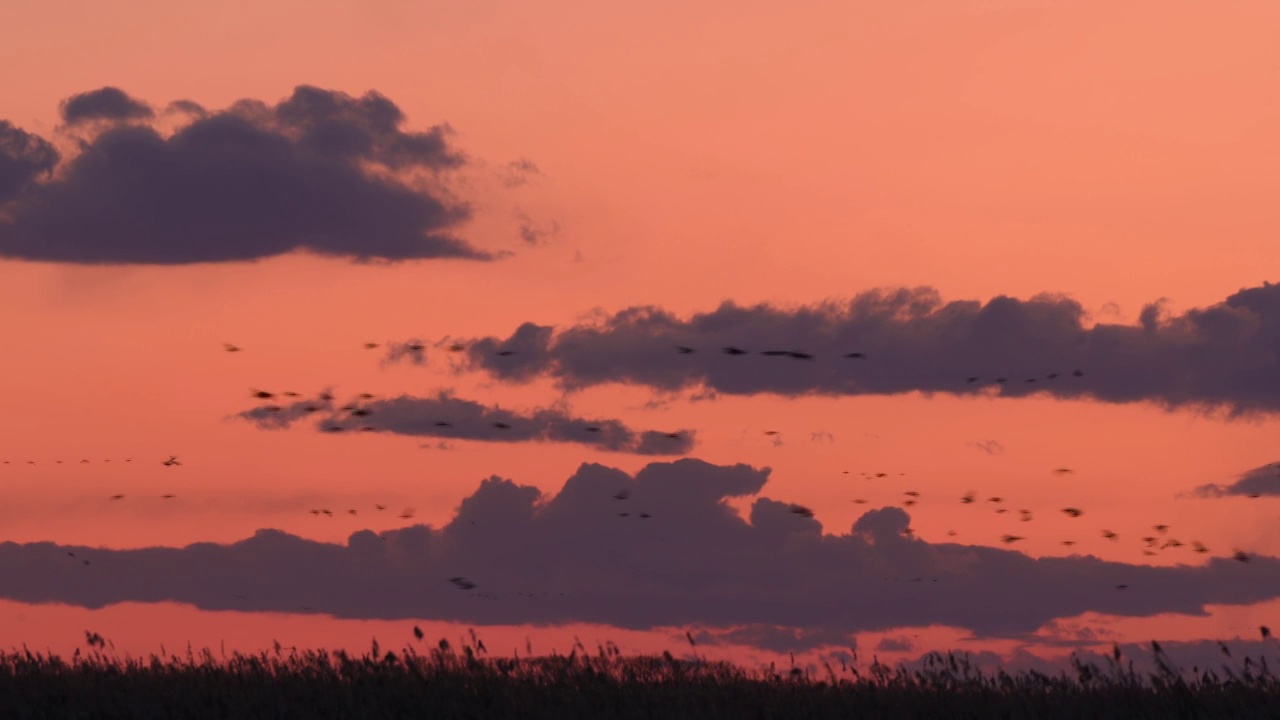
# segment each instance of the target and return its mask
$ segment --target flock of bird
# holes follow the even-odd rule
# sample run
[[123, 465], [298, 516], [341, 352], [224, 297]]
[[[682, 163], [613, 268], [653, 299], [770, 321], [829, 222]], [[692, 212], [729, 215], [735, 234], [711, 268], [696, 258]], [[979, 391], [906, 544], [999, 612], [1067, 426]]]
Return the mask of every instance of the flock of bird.
[[[1150, 527], [1156, 533], [1141, 537], [1143, 555], [1154, 556], [1159, 551], [1189, 546], [1169, 534], [1169, 525], [1161, 523]], [[374, 411], [361, 401], [373, 400], [376, 396], [368, 392], [357, 395], [356, 400], [338, 409], [352, 418], [367, 418]], [[314, 413], [329, 409], [334, 400], [334, 395], [326, 390], [299, 408], [305, 413]], [[784, 357], [801, 361], [816, 360], [815, 354], [800, 351], [771, 349], [758, 352], [765, 357]], [[274, 401], [278, 398], [300, 399], [301, 394], [291, 391], [274, 392], [250, 388], [251, 398]], [[917, 505], [923, 497], [918, 491], [907, 490], [901, 503], [905, 508]], [[992, 496], [985, 501], [995, 506], [995, 514], [1009, 513], [1004, 497]], [[455, 577], [448, 580], [462, 590], [473, 590], [478, 586], [467, 578]], [[747, 356], [751, 351], [735, 346], [723, 346], [719, 352], [731, 356]], [[808, 518], [814, 517], [813, 509], [793, 503], [789, 512]], [[1079, 519], [1085, 512], [1077, 507], [1064, 507], [1059, 511], [1069, 518]], [[1000, 541], [1009, 545], [1025, 540], [1025, 536], [1007, 533], [1000, 536]], [[650, 512], [618, 511], [618, 517], [653, 518]], [[427, 349], [424, 343], [412, 341], [399, 346], [414, 353]], [[1041, 378], [1026, 378], [1024, 382], [1053, 381], [1060, 377], [1059, 372], [1049, 372]], [[1018, 509], [1018, 517], [1021, 522], [1031, 522], [1035, 516], [1030, 509]], [[1120, 535], [1108, 529], [1100, 529], [1101, 538], [1118, 543]], [[311, 508], [310, 515], [334, 517], [335, 512], [327, 508]], [[888, 478], [888, 472], [861, 472], [866, 480]], [[961, 504], [975, 504], [978, 500], [977, 493], [969, 492], [960, 498]], [[1197, 539], [1188, 544], [1197, 553], [1208, 553], [1209, 549]], [[842, 354], [843, 359], [866, 360], [867, 355], [861, 351]], [[697, 353], [697, 348], [676, 344], [675, 351], [683, 355]], [[327, 432], [341, 432], [346, 427], [328, 422], [320, 427]], [[445, 347], [450, 353], [466, 352], [466, 346], [455, 342]], [[631, 494], [625, 488], [612, 496], [615, 501], [627, 501]], [[257, 408], [267, 412], [282, 412], [284, 408], [274, 403]], [[1237, 550], [1231, 557], [1242, 563], [1250, 561], [1247, 553]], [[176, 456], [170, 456], [161, 463], [170, 467], [183, 465]], [[406, 520], [414, 518], [415, 510], [406, 507], [398, 517]], [[223, 349], [230, 353], [242, 352], [242, 347], [224, 342]], [[991, 377], [990, 382], [1002, 385], [1010, 380], [1006, 375]], [[968, 385], [985, 381], [981, 376], [969, 376], [964, 379]], [[501, 349], [494, 352], [499, 356], [514, 356], [515, 350]], [[434, 423], [440, 428], [452, 427], [452, 421], [442, 419]], [[367, 350], [378, 349], [382, 344], [369, 341], [362, 346]], [[602, 427], [587, 424], [583, 429], [588, 432], [602, 432]], [[1070, 468], [1056, 468], [1053, 473], [1062, 475], [1074, 473]], [[359, 431], [376, 432], [375, 425], [360, 425]], [[1060, 544], [1069, 548], [1077, 544], [1074, 539], [1063, 539]], [[498, 421], [492, 425], [499, 429], [511, 429], [510, 424]], [[1083, 370], [1075, 369], [1069, 373], [1074, 378], [1084, 377]], [[110, 496], [112, 502], [124, 499], [123, 493]], [[778, 430], [765, 430], [765, 436], [778, 436]], [[907, 537], [915, 534], [909, 526], [902, 531]], [[374, 504], [375, 511], [384, 512], [386, 505]], [[860, 497], [852, 501], [858, 504], [867, 504], [867, 499]], [[666, 433], [668, 438], [680, 438], [681, 433]], [[357, 509], [348, 509], [346, 515], [358, 515]], [[957, 536], [956, 530], [948, 530], [948, 536]], [[173, 499], [176, 495], [166, 494], [160, 498]], [[80, 464], [89, 464], [91, 460], [81, 459]], [[34, 460], [26, 460], [30, 466], [38, 463]], [[134, 460], [130, 457], [122, 461], [129, 464]], [[112, 461], [109, 457], [101, 462], [108, 463]]]

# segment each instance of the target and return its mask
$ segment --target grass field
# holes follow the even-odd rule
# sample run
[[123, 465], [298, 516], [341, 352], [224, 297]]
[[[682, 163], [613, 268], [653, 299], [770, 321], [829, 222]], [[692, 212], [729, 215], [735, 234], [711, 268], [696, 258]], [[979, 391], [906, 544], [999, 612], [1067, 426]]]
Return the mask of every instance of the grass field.
[[1244, 659], [1240, 669], [1177, 669], [1163, 661], [1159, 647], [1153, 645], [1159, 672], [1137, 674], [1118, 650], [1104, 665], [1073, 660], [1072, 671], [1059, 674], [983, 672], [958, 655], [934, 653], [915, 670], [879, 664], [827, 666], [817, 675], [794, 668], [749, 670], [724, 663], [662, 656], [625, 657], [610, 643], [589, 654], [580, 643], [569, 656], [491, 658], [478, 641], [455, 649], [444, 639], [423, 654], [411, 647], [385, 653], [376, 643], [364, 654], [281, 648], [256, 654], [215, 655], [211, 650], [143, 659], [117, 656], [97, 634], [86, 633], [89, 650], [66, 659], [25, 649], [0, 652], [0, 718], [30, 718], [576, 718], [1273, 718], [1280, 717], [1280, 684], [1263, 661]]

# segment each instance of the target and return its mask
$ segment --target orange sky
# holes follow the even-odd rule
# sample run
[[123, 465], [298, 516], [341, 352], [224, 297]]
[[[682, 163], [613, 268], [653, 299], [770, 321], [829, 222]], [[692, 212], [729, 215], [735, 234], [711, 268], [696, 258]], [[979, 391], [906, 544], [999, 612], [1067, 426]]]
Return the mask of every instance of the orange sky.
[[[32, 3], [0, 11], [0, 118], [68, 149], [58, 103], [73, 95], [111, 85], [158, 108], [182, 98], [219, 110], [244, 97], [276, 104], [302, 83], [357, 96], [374, 89], [403, 109], [410, 131], [448, 122], [452, 144], [470, 158], [451, 188], [475, 214], [457, 233], [478, 248], [515, 253], [494, 263], [431, 259], [374, 266], [298, 254], [225, 264], [100, 266], [0, 259], [0, 375], [9, 411], [1, 416], [0, 540], [125, 548], [235, 542], [268, 527], [327, 542], [408, 524], [374, 512], [373, 503], [417, 508], [415, 521], [440, 525], [492, 474], [554, 494], [584, 461], [635, 472], [657, 458], [595, 451], [576, 444], [455, 442], [450, 450], [419, 448], [429, 440], [388, 435], [336, 438], [300, 428], [272, 433], [228, 417], [253, 406], [247, 388], [429, 396], [440, 390], [518, 410], [547, 406], [562, 398], [549, 381], [513, 386], [478, 373], [452, 373], [438, 352], [427, 368], [383, 363], [362, 342], [510, 335], [521, 322], [569, 326], [591, 313], [654, 304], [682, 316], [714, 310], [723, 300], [797, 307], [879, 288], [934, 286], [945, 301], [1066, 293], [1101, 322], [1135, 324], [1142, 305], [1165, 297], [1171, 314], [1215, 304], [1280, 267], [1280, 213], [1273, 202], [1280, 138], [1274, 3], [1186, 4], [983, 0], [882, 3], [645, 3], [629, 9], [601, 3], [415, 2], [96, 3], [74, 0], [59, 5]], [[1277, 460], [1274, 420], [1225, 421], [1143, 404], [908, 395], [794, 399], [764, 394], [646, 408], [649, 389], [603, 385], [567, 397], [576, 415], [619, 418], [634, 428], [697, 428], [699, 460], [773, 468], [763, 496], [812, 507], [827, 533], [844, 533], [866, 508], [900, 504], [904, 489], [923, 493], [910, 524], [924, 540], [997, 546], [1004, 531], [1029, 536], [1018, 548], [1032, 555], [1063, 555], [1063, 504], [1090, 509], [1079, 551], [1130, 563], [1200, 563], [1199, 556], [1144, 558], [1135, 542], [1111, 545], [1096, 535], [1101, 526], [1135, 537], [1159, 521], [1227, 556], [1233, 548], [1280, 556], [1273, 498], [1177, 499], [1177, 495]], [[60, 647], [68, 618], [144, 653], [161, 641], [133, 605], [95, 611], [5, 603], [0, 631], [15, 642]], [[1188, 639], [1249, 634], [1275, 604], [1192, 619], [1098, 620], [1119, 631]], [[332, 632], [359, 646], [394, 623], [290, 619], [293, 642], [323, 645]], [[1033, 530], [1010, 517], [961, 512], [957, 498], [970, 489], [1037, 512]], [[252, 647], [276, 620], [210, 612], [229, 640]], [[544, 175], [514, 189], [501, 183], [502, 166], [527, 157]], [[616, 633], [640, 649], [660, 647], [678, 633]], [[308, 508], [362, 508], [356, 517], [314, 518]], [[519, 240], [522, 221], [546, 234], [537, 247]], [[972, 445], [991, 439], [1005, 450], [994, 456]], [[887, 480], [863, 481], [858, 471], [888, 471]], [[171, 606], [173, 618], [203, 615]]]

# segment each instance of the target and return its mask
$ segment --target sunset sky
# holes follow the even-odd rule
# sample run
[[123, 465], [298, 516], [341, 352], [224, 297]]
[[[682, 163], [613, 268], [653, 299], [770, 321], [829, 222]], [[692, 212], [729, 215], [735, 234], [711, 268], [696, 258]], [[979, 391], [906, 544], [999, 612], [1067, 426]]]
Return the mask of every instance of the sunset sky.
[[1160, 638], [1192, 657], [1280, 620], [1280, 253], [1280, 54], [1273, 45], [1280, 5], [1026, 0], [767, 3], [264, 0], [256, 2], [65, 1], [0, 8], [0, 388], [0, 637], [68, 653], [93, 629], [134, 655], [193, 645], [229, 648], [401, 646], [418, 624], [432, 637], [457, 638], [473, 627], [498, 655], [615, 641], [625, 653], [670, 650], [751, 662], [848, 652], [900, 661], [948, 647], [1018, 662]]

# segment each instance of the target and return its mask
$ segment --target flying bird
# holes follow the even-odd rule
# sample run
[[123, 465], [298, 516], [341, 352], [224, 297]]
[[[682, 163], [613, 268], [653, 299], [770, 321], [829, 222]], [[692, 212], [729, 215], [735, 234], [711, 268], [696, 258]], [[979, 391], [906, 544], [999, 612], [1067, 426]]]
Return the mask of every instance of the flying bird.
[[449, 579], [449, 581], [459, 588], [465, 590], [470, 590], [478, 587], [475, 583], [470, 581], [463, 577], [454, 577]]
[[515, 354], [515, 350], [501, 350], [496, 353], [499, 356], [505, 357], [510, 356]]
[[854, 359], [864, 359], [867, 357], [865, 353], [859, 352], [852, 352], [844, 354], [843, 358]]
[[1025, 539], [1024, 537], [1008, 534], [1004, 534], [1001, 539], [1004, 543], [1009, 544]]
[[690, 347], [678, 345], [677, 344], [676, 349], [680, 354], [691, 354], [695, 352], [695, 349]]
[[790, 513], [795, 514], [810, 518], [814, 517], [814, 512], [810, 509], [802, 505], [792, 504], [790, 507]]
[[176, 456], [168, 456], [170, 457], [161, 463], [166, 466], [178, 466], [182, 464], [180, 461], [178, 461]]
[[267, 391], [254, 389], [251, 388], [250, 391], [252, 397], [259, 399], [272, 399], [276, 396], [272, 393]]
[[743, 355], [747, 354], [747, 351], [733, 346], [724, 347], [722, 351], [726, 354], [733, 355]]
[[233, 353], [241, 351], [241, 348], [230, 343], [223, 342], [224, 351]]
[[1063, 512], [1069, 516], [1075, 518], [1079, 517], [1083, 514], [1082, 510], [1073, 507], [1063, 508], [1062, 512]]

